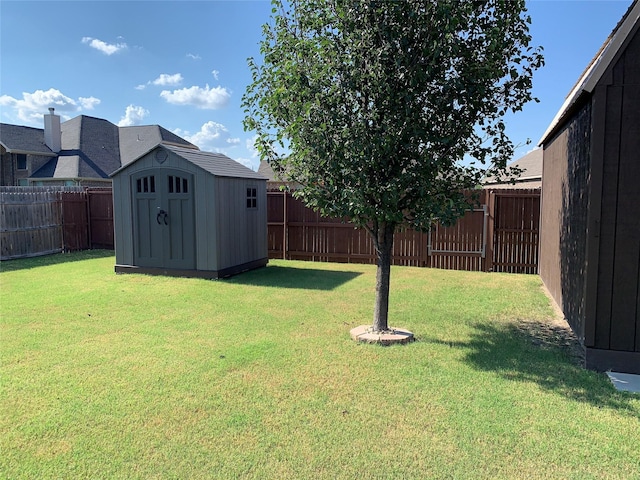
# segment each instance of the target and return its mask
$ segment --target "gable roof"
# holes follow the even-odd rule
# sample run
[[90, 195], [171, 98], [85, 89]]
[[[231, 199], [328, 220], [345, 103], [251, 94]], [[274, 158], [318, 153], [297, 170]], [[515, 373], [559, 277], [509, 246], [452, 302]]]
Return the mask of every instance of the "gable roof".
[[121, 165], [125, 166], [141, 156], [160, 143], [180, 145], [186, 148], [191, 148], [197, 150], [199, 148], [175, 134], [158, 125], [151, 125], [149, 126], [131, 126], [119, 128], [119, 137]]
[[262, 160], [259, 165], [258, 172], [260, 174], [267, 178], [268, 182], [268, 189], [273, 191], [278, 190], [285, 188], [289, 190], [296, 190], [301, 188], [300, 184], [294, 181], [286, 181], [281, 179], [274, 171], [268, 161]]
[[0, 123], [0, 145], [5, 148], [7, 152], [55, 156], [55, 153], [51, 151], [44, 141], [44, 130], [31, 127], [15, 125]]
[[112, 177], [118, 174], [127, 168], [127, 167], [148, 154], [159, 149], [163, 149], [173, 153], [188, 162], [215, 176], [222, 177], [242, 178], [260, 180], [267, 180], [267, 178], [223, 154], [211, 152], [205, 152], [192, 148], [168, 144], [160, 144], [149, 150], [133, 161], [117, 170], [110, 175]]
[[276, 175], [272, 168], [268, 162], [264, 160], [262, 160], [259, 165], [258, 172], [262, 175], [267, 178], [268, 181], [273, 182], [283, 182]]
[[511, 184], [508, 180], [503, 178], [489, 177], [485, 179], [484, 185], [492, 188], [497, 185], [503, 185], [512, 188], [524, 188], [526, 182], [526, 188], [536, 188], [541, 186], [543, 158], [543, 148], [536, 148], [508, 165], [509, 168], [516, 168], [523, 171], [515, 179], [516, 184]]
[[120, 167], [120, 156], [118, 143], [118, 127], [107, 120], [89, 116], [81, 115], [61, 124], [61, 151], [53, 158], [32, 174], [30, 178], [36, 178], [40, 179], [51, 178], [67, 179], [72, 178], [94, 178], [107, 179], [110, 172]]
[[42, 179], [49, 178], [69, 179], [70, 178], [102, 178], [107, 179], [108, 175], [94, 163], [80, 155], [69, 154], [63, 155], [62, 154], [57, 157], [52, 159], [35, 172], [34, 172], [30, 178]]
[[196, 150], [165, 144], [158, 147], [167, 149], [175, 153], [181, 157], [206, 171], [211, 173], [216, 176], [223, 177], [246, 178], [261, 180], [266, 180], [266, 177], [254, 171], [221, 153], [204, 152]]
[[566, 98], [565, 101], [538, 143], [540, 146], [549, 139], [565, 121], [573, 110], [573, 108], [584, 95], [591, 93], [621, 48], [627, 38], [637, 24], [640, 17], [640, 0], [634, 0], [622, 18], [591, 61]]
[[104, 172], [103, 178], [107, 177], [110, 172], [120, 167], [121, 163], [120, 155], [118, 127], [112, 123], [103, 119], [81, 115], [62, 124], [62, 154], [68, 151], [78, 154], [82, 163], [93, 163], [100, 171]]
[[120, 127], [104, 119], [82, 115], [63, 122], [60, 126], [61, 136], [61, 151], [56, 154], [45, 144], [44, 129], [0, 123], [0, 143], [9, 153], [23, 153], [53, 157], [43, 165], [28, 178], [38, 179], [108, 179], [110, 174], [161, 143], [180, 145], [186, 148], [198, 150], [198, 147], [158, 125], [124, 127]]

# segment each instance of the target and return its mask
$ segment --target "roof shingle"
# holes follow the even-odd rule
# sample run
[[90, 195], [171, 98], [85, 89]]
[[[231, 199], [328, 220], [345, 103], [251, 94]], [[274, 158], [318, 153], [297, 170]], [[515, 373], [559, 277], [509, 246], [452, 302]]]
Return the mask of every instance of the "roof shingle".
[[31, 127], [0, 123], [0, 143], [8, 152], [17, 153], [25, 153], [55, 156], [55, 153], [50, 150], [45, 143], [44, 138], [44, 130]]
[[158, 148], [164, 148], [173, 152], [188, 161], [210, 173], [216, 176], [223, 177], [249, 178], [259, 180], [268, 180], [264, 176], [250, 169], [236, 161], [220, 153], [204, 152], [198, 150], [170, 145], [163, 144]]

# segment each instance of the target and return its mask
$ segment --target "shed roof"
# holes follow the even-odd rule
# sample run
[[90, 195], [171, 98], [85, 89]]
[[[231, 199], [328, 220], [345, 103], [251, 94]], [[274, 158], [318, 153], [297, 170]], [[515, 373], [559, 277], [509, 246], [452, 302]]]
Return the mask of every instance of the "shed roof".
[[164, 148], [175, 153], [184, 159], [217, 176], [224, 177], [249, 178], [259, 180], [267, 180], [267, 178], [221, 153], [205, 152], [172, 145], [161, 145], [157, 148]]
[[133, 161], [112, 173], [111, 177], [116, 175], [141, 158], [158, 149], [165, 149], [177, 155], [181, 158], [214, 175], [220, 177], [244, 178], [267, 181], [266, 177], [246, 167], [238, 162], [223, 154], [211, 152], [205, 152], [192, 148], [187, 148], [180, 146], [168, 144], [160, 144], [149, 150]]
[[49, 149], [44, 140], [44, 130], [31, 127], [0, 123], [0, 143], [8, 152], [15, 153], [22, 153], [37, 154], [55, 156], [56, 154]]
[[591, 93], [615, 57], [640, 18], [640, 0], [634, 0], [627, 11], [591, 61], [566, 98], [565, 101], [537, 145], [542, 145], [552, 136], [568, 117], [574, 106], [583, 95]]

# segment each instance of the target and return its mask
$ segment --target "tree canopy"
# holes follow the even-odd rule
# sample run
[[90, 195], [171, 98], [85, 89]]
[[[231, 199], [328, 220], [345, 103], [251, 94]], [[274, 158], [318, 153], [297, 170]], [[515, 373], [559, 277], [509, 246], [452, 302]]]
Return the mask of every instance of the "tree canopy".
[[[519, 110], [531, 99], [532, 73], [544, 63], [540, 49], [530, 46], [529, 22], [523, 0], [405, 0], [401, 1], [273, 0], [272, 21], [264, 26], [261, 45], [262, 63], [249, 58], [253, 79], [243, 98], [246, 130], [256, 130], [258, 151], [279, 175], [302, 186], [295, 194], [324, 215], [347, 217], [356, 225], [369, 230], [379, 257], [378, 279], [387, 289], [377, 294], [388, 296], [388, 268], [395, 229], [402, 225], [426, 231], [435, 220], [445, 224], [453, 223], [469, 206], [468, 191], [476, 187], [484, 175], [503, 175], [515, 148], [505, 132], [504, 115]], [[386, 329], [386, 304], [379, 298], [374, 316], [374, 329]]]

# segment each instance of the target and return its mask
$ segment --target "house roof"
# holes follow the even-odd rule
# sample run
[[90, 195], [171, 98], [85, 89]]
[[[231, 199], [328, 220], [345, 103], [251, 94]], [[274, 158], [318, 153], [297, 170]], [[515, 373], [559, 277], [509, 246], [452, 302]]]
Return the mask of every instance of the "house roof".
[[505, 178], [487, 177], [484, 182], [486, 186], [493, 188], [502, 186], [512, 188], [537, 188], [541, 186], [543, 158], [543, 148], [536, 148], [517, 160], [508, 165], [509, 168], [516, 168], [523, 171], [515, 178], [516, 184], [511, 184], [509, 180]]
[[198, 150], [198, 147], [190, 143], [162, 127], [158, 125], [151, 125], [149, 126], [132, 126], [119, 128], [120, 153], [122, 166], [124, 166], [141, 156], [160, 143], [180, 145], [184, 147]]
[[53, 158], [31, 175], [31, 178], [43, 179], [48, 178], [64, 179], [69, 178], [108, 178], [110, 172], [120, 167], [120, 157], [118, 135], [118, 127], [107, 120], [82, 115], [61, 123], [61, 149], [57, 157]]
[[44, 129], [0, 123], [0, 144], [9, 152], [51, 156], [52, 158], [30, 176], [35, 179], [49, 179], [94, 178], [107, 179], [111, 173], [134, 160], [160, 143], [174, 144], [197, 150], [196, 146], [158, 125], [123, 127], [119, 127], [107, 120], [84, 115], [82, 115], [61, 123], [61, 151], [57, 154], [51, 151], [44, 141]]
[[220, 177], [245, 178], [259, 180], [268, 180], [264, 176], [250, 169], [221, 153], [205, 152], [192, 148], [168, 144], [160, 144], [141, 155], [136, 159], [112, 173], [111, 177], [116, 175], [141, 158], [158, 149], [165, 149], [177, 155], [181, 158], [214, 175]]
[[7, 152], [14, 153], [22, 153], [54, 156], [56, 154], [50, 150], [45, 143], [44, 138], [44, 130], [31, 127], [0, 123], [0, 144], [5, 148]]
[[609, 66], [620, 50], [626, 39], [638, 23], [640, 16], [640, 0], [634, 0], [627, 11], [591, 61], [566, 98], [565, 101], [538, 143], [539, 146], [546, 142], [563, 124], [573, 110], [573, 108], [585, 94], [590, 94], [602, 77]]
[[282, 180], [278, 178], [268, 162], [263, 160], [259, 164], [258, 173], [267, 178], [268, 181], [275, 182], [282, 182]]
[[278, 190], [284, 187], [291, 190], [299, 189], [301, 185], [296, 182], [282, 180], [273, 170], [271, 166], [268, 162], [263, 160], [261, 161], [257, 172], [267, 178], [268, 182], [268, 190]]
[[[65, 150], [78, 150], [78, 154], [83, 165], [81, 169], [88, 167], [100, 172], [102, 177], [106, 178], [110, 172], [120, 167], [121, 163], [119, 144], [119, 130], [117, 126], [106, 120], [82, 115], [62, 124], [62, 143], [63, 155]], [[73, 125], [73, 121], [80, 124], [78, 128]]]
[[96, 178], [107, 179], [108, 175], [97, 165], [83, 154], [73, 151], [61, 152], [58, 156], [50, 160], [33, 174], [30, 178], [39, 179], [55, 178], [59, 179], [80, 178]]

